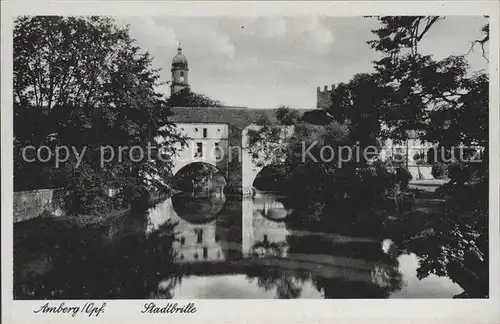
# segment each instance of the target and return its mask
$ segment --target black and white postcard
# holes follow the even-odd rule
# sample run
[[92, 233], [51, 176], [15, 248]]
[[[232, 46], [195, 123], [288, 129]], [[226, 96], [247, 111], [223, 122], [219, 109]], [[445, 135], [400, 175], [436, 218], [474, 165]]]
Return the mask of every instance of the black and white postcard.
[[498, 38], [499, 3], [495, 1], [353, 2], [121, 2], [117, 1], [2, 2], [2, 323], [140, 322], [181, 323], [407, 323], [411, 322], [498, 323], [499, 319], [499, 189]]

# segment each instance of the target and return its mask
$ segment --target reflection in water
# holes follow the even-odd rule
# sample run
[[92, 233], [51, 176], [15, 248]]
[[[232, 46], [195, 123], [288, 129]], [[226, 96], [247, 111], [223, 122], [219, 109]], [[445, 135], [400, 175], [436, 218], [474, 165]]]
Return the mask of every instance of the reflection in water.
[[[39, 255], [46, 269], [37, 275], [18, 276], [15, 280], [15, 298], [20, 299], [59, 298], [233, 298], [331, 298], [450, 297], [462, 291], [447, 278], [432, 278], [432, 285], [425, 280], [415, 281], [417, 263], [414, 255], [398, 255], [391, 242], [321, 233], [305, 232], [288, 229], [285, 220], [290, 211], [271, 193], [257, 193], [254, 198], [228, 197], [216, 195], [209, 198], [178, 195], [164, 201], [143, 214], [130, 214], [98, 228], [84, 229], [70, 229], [50, 224], [40, 232], [44, 237], [16, 242], [16, 262], [20, 270], [33, 263], [33, 246], [24, 246], [19, 242], [48, 242], [57, 248], [40, 247]], [[35, 228], [41, 225], [27, 222], [22, 226]], [[16, 229], [15, 234], [26, 233], [26, 229]]]
[[[107, 299], [116, 298], [125, 299], [129, 298], [136, 299], [151, 298], [152, 292], [156, 291], [161, 278], [168, 277], [178, 280], [171, 247], [173, 242], [171, 233], [174, 226], [168, 221], [147, 236], [144, 235], [146, 222], [144, 217], [132, 217], [136, 215], [126, 215], [118, 222], [111, 222], [104, 226], [84, 228], [65, 226], [60, 220], [44, 219], [28, 225], [35, 227], [44, 226], [44, 230], [29, 236], [40, 240], [29, 246], [16, 245], [19, 250], [15, 262], [14, 295], [16, 299]], [[50, 253], [52, 262], [46, 272], [32, 278], [23, 272], [23, 258], [46, 253]], [[43, 242], [51, 246], [37, 247], [38, 242]], [[18, 229], [17, 233], [24, 232], [30, 229]]]
[[226, 201], [226, 197], [224, 194], [214, 193], [214, 194], [200, 197], [186, 194], [177, 194], [172, 197], [171, 200], [175, 210], [178, 215], [185, 220], [192, 223], [203, 223], [214, 218], [222, 209]]
[[269, 192], [265, 192], [257, 191], [252, 201], [254, 207], [253, 209], [261, 214], [262, 216], [271, 220], [284, 220], [287, 216], [293, 212], [293, 210], [289, 208], [286, 208], [281, 198]]

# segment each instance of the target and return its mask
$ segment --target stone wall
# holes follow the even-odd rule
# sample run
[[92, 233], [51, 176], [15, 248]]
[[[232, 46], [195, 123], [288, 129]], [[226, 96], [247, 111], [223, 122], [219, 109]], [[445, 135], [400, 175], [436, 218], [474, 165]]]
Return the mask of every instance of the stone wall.
[[14, 192], [13, 199], [13, 215], [14, 223], [27, 220], [41, 216], [43, 214], [49, 214], [53, 216], [60, 216], [65, 215], [64, 203], [65, 191], [61, 189], [40, 189], [38, 190]]

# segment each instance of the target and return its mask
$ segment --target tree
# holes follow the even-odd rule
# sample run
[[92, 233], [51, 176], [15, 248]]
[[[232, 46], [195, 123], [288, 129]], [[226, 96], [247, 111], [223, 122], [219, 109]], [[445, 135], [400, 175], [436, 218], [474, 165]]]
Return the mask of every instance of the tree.
[[256, 164], [272, 169], [275, 174], [284, 175], [278, 187], [285, 198], [283, 203], [295, 210], [287, 219], [288, 224], [293, 227], [352, 233], [360, 234], [364, 228], [367, 235], [379, 235], [382, 224], [382, 218], [386, 216], [389, 189], [394, 186], [395, 179], [382, 164], [356, 158], [356, 138], [349, 133], [349, 126], [334, 121], [324, 125], [315, 125], [298, 118], [288, 118], [293, 115], [282, 108], [276, 111], [278, 124], [272, 124], [264, 121], [249, 131], [249, 151]]
[[193, 92], [188, 88], [175, 92], [168, 100], [168, 105], [172, 107], [220, 107], [224, 104], [218, 100], [214, 100], [203, 94], [198, 94]]
[[332, 105], [328, 111], [338, 121], [346, 124], [349, 131], [349, 137], [353, 143], [357, 142], [362, 147], [373, 146], [380, 147], [381, 141], [387, 138], [386, 134], [383, 131], [382, 126], [387, 110], [387, 105], [389, 101], [390, 88], [384, 85], [377, 74], [360, 73], [355, 75], [348, 83], [340, 83], [331, 93]]
[[[80, 152], [87, 149], [80, 164], [72, 153], [58, 169], [54, 168], [54, 156], [46, 165], [52, 166], [52, 171], [63, 176], [62, 184], [72, 195], [71, 211], [77, 213], [101, 213], [113, 207], [104, 191], [108, 188], [120, 188], [128, 200], [143, 196], [146, 190], [168, 190], [174, 143], [183, 141], [172, 124], [168, 122], [169, 110], [166, 100], [155, 89], [160, 84], [159, 71], [152, 68], [152, 57], [135, 45], [127, 27], [119, 28], [110, 17], [75, 17], [37, 16], [16, 18], [14, 29], [14, 135], [17, 147], [46, 144], [53, 148], [64, 147]], [[156, 146], [158, 137], [164, 138], [160, 152], [162, 158], [147, 158], [148, 146]], [[15, 168], [15, 178], [21, 177], [24, 171], [31, 168], [32, 164], [23, 161]], [[114, 158], [102, 165], [104, 146], [107, 154], [115, 153]], [[117, 156], [121, 147], [121, 156]]]
[[[471, 77], [466, 76], [469, 68], [465, 55], [455, 56], [450, 56], [439, 61], [433, 60], [431, 55], [425, 55], [419, 52], [418, 47], [419, 43], [437, 22], [445, 18], [439, 17], [390, 16], [377, 18], [383, 27], [372, 31], [378, 38], [368, 42], [371, 47], [383, 54], [382, 58], [374, 62], [381, 85], [389, 88], [391, 93], [386, 115], [386, 121], [392, 129], [391, 137], [405, 134], [409, 130], [423, 130], [423, 139], [437, 142], [439, 139], [429, 133], [436, 129], [448, 127], [444, 123], [452, 122], [456, 112], [464, 105], [464, 99], [471, 94], [472, 85], [487, 82], [488, 78], [483, 71]], [[479, 41], [483, 46], [489, 37], [487, 24], [482, 30], [486, 33], [485, 38]], [[467, 132], [476, 128], [473, 124], [469, 122]], [[452, 140], [459, 139], [455, 136], [450, 136]]]
[[[488, 241], [487, 236], [488, 194], [488, 75], [482, 70], [470, 76], [466, 55], [452, 56], [436, 61], [429, 55], [424, 55], [418, 50], [420, 42], [443, 17], [431, 16], [423, 17], [377, 17], [382, 27], [373, 31], [377, 38], [369, 42], [372, 48], [382, 53], [383, 57], [374, 64], [383, 85], [390, 87], [392, 93], [388, 108], [394, 114], [387, 114], [387, 122], [393, 135], [403, 135], [409, 130], [419, 130], [422, 139], [436, 144], [439, 149], [451, 155], [458, 151], [465, 157], [456, 161], [449, 172], [450, 182], [441, 189], [447, 198], [442, 214], [419, 218], [419, 224], [407, 219], [402, 220], [402, 226], [413, 230], [405, 230], [402, 239], [410, 244], [421, 258], [419, 276], [424, 277], [431, 273], [450, 276], [464, 288], [469, 296], [482, 297], [488, 295]], [[471, 49], [477, 44], [481, 45], [485, 57], [484, 46], [489, 41], [489, 26], [487, 22], [482, 29], [484, 38], [473, 41]], [[479, 150], [480, 161], [471, 162], [471, 157]]]

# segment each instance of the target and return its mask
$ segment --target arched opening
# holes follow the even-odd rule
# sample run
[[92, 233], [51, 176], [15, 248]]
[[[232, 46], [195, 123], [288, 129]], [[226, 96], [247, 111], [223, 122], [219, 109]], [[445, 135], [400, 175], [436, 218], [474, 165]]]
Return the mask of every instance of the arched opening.
[[172, 197], [172, 206], [179, 217], [191, 223], [203, 223], [213, 220], [224, 207], [226, 200], [224, 193], [224, 189], [227, 183], [224, 177], [215, 166], [202, 162], [196, 162], [187, 165], [180, 169], [174, 177], [174, 188], [176, 192]]
[[253, 198], [254, 209], [264, 217], [274, 221], [283, 221], [292, 211], [287, 200], [287, 198], [284, 194], [287, 184], [287, 176], [284, 168], [280, 168], [279, 166], [270, 165], [263, 168], [257, 175], [253, 183], [255, 194]]
[[227, 184], [225, 178], [216, 167], [208, 163], [200, 162], [196, 162], [187, 165], [180, 169], [175, 175], [173, 185], [175, 190], [196, 195], [200, 195], [202, 196], [209, 195], [213, 193], [217, 193], [222, 194]]
[[257, 175], [254, 180], [252, 186], [259, 191], [279, 193], [282, 192], [286, 185], [287, 180], [287, 176], [284, 168], [280, 168], [279, 166], [270, 165], [264, 167]]

